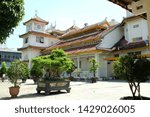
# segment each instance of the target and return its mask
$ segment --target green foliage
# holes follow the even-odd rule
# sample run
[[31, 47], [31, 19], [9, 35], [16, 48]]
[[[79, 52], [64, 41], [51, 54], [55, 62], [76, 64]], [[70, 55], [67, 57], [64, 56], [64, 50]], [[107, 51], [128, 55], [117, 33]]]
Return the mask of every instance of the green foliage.
[[134, 58], [129, 56], [122, 56], [124, 57], [120, 57], [119, 60], [115, 61], [113, 64], [113, 72], [115, 76], [121, 79], [126, 80], [130, 82], [133, 81], [133, 77], [134, 63]]
[[29, 76], [30, 72], [29, 73], [28, 65], [25, 63], [23, 63], [24, 65], [23, 69], [22, 67], [24, 74], [23, 72], [24, 76], [22, 78], [23, 81], [26, 81]]
[[34, 80], [38, 80], [39, 78], [43, 76], [43, 70], [41, 66], [40, 68], [40, 64], [38, 62], [34, 61], [33, 65], [30, 71], [30, 74]]
[[70, 64], [72, 64], [70, 68], [66, 71], [69, 75], [70, 73], [70, 78], [71, 76], [71, 74], [76, 68], [75, 64], [73, 62]]
[[18, 60], [16, 60], [12, 62], [7, 72], [8, 77], [10, 80], [12, 84], [13, 82], [15, 88], [18, 84], [18, 80], [21, 79], [22, 79], [28, 76], [28, 72], [29, 74], [27, 64], [24, 63]]
[[50, 55], [38, 57], [33, 59], [33, 64], [36, 63], [42, 68], [46, 71], [47, 75], [46, 73], [46, 77], [53, 78], [59, 78], [62, 73], [69, 70], [72, 67], [73, 63], [72, 61], [62, 49], [56, 49], [52, 51]]
[[149, 74], [150, 76], [150, 61], [148, 59], [144, 58], [135, 57], [131, 56], [123, 56], [118, 59], [120, 60], [115, 61], [113, 65], [113, 72], [115, 76], [121, 79], [123, 79], [127, 81], [128, 83], [133, 96], [134, 98], [136, 94], [137, 92], [139, 97], [140, 97], [140, 83], [143, 82], [147, 81], [148, 79]]
[[89, 60], [90, 64], [91, 64], [89, 70], [89, 71], [93, 73], [94, 79], [96, 75], [96, 72], [99, 66], [97, 62], [94, 58], [93, 58]]
[[14, 29], [22, 19], [24, 14], [24, 9], [23, 4], [24, 6], [24, 1], [22, 0], [8, 0], [10, 1], [5, 0], [1, 0], [0, 3], [0, 43], [4, 43], [5, 42], [7, 37], [11, 34], [13, 33]]
[[2, 66], [0, 72], [2, 74], [0, 74], [2, 78], [3, 74], [6, 74], [7, 71], [6, 62], [2, 62]]
[[135, 62], [134, 69], [134, 73], [136, 80], [135, 78], [136, 82], [144, 82], [148, 80], [148, 76], [150, 75], [150, 61], [148, 59], [144, 58], [138, 58]]

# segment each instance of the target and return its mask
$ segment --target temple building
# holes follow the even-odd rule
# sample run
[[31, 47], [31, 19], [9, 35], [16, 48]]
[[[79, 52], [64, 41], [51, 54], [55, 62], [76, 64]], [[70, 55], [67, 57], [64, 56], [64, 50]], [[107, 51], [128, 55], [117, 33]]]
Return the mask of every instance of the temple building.
[[[113, 71], [112, 66], [114, 61], [120, 56], [127, 55], [127, 54], [132, 55], [137, 55], [146, 57], [150, 58], [149, 38], [150, 33], [149, 28], [150, 30], [150, 25], [149, 10], [146, 6], [144, 0], [121, 0], [119, 3], [118, 0], [108, 0], [110, 1], [118, 5], [119, 5], [127, 10], [127, 17], [123, 19], [121, 23], [116, 23], [114, 20], [109, 23], [106, 19], [100, 22], [91, 25], [85, 24], [83, 28], [80, 28], [74, 25], [67, 29], [63, 31], [55, 28], [57, 26], [52, 26], [48, 29], [45, 29], [45, 26], [49, 23], [37, 16], [35, 16], [23, 24], [26, 26], [26, 33], [20, 36], [23, 40], [23, 47], [18, 49], [22, 51], [23, 57], [22, 55], [22, 60], [29, 63], [29, 69], [32, 65], [32, 58], [38, 56], [50, 54], [52, 50], [56, 48], [60, 48], [64, 50], [74, 62], [77, 68], [72, 74], [73, 77], [78, 79], [82, 78], [84, 79], [92, 77], [92, 75], [89, 71], [89, 65], [90, 67], [89, 60], [94, 57], [100, 65], [97, 71], [96, 76], [101, 80], [113, 79]], [[134, 8], [136, 5], [136, 9]]]
[[[99, 64], [101, 66], [100, 67], [97, 72], [96, 76], [100, 79], [103, 79], [107, 77], [112, 76], [112, 72], [107, 72], [111, 65], [106, 62], [108, 61], [103, 61], [103, 57], [104, 59], [107, 55], [107, 53], [110, 50], [105, 47], [112, 48], [114, 44], [118, 42], [123, 36], [123, 34], [120, 30], [120, 26], [119, 28], [118, 25], [113, 25], [112, 27], [108, 21], [106, 20], [103, 21], [92, 25], [86, 25], [82, 28], [81, 29], [74, 25], [68, 29], [67, 30], [63, 35], [57, 37], [61, 40], [58, 43], [45, 49], [41, 51], [42, 55], [49, 54], [51, 51], [52, 50], [56, 48], [60, 48], [64, 50], [72, 59], [76, 65], [78, 69], [71, 74], [76, 78], [87, 78], [92, 76], [92, 75], [89, 71], [89, 62], [90, 58], [95, 58]], [[112, 37], [116, 38], [112, 41], [110, 41]], [[102, 50], [101, 48], [102, 46]]]
[[149, 4], [150, 6], [150, 0], [107, 0], [114, 3], [122, 7], [128, 11], [133, 13], [135, 16], [140, 15], [141, 15], [147, 19], [148, 23], [148, 30], [149, 28], [148, 33], [148, 37], [150, 41], [150, 9]]
[[36, 15], [34, 16], [36, 17], [29, 19], [31, 20], [26, 21], [24, 24], [26, 27], [26, 33], [19, 36], [21, 38], [23, 38], [23, 47], [18, 49], [20, 51], [22, 51], [22, 60], [26, 62], [28, 62], [29, 66], [30, 69], [32, 65], [31, 66], [32, 58], [33, 58], [37, 56], [41, 55], [41, 50], [46, 48], [58, 42], [60, 40], [55, 36], [51, 35], [47, 32], [45, 28], [48, 23], [48, 22], [42, 19]]

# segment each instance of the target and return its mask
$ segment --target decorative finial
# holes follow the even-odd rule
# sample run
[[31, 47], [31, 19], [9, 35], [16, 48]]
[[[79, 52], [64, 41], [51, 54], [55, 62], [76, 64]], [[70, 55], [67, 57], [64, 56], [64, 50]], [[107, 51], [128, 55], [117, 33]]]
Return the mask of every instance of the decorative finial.
[[54, 28], [56, 28], [56, 20], [54, 23]]
[[35, 10], [35, 17], [39, 16], [36, 14], [38, 14], [38, 10]]
[[73, 22], [73, 26], [75, 26], [76, 21], [74, 19]]

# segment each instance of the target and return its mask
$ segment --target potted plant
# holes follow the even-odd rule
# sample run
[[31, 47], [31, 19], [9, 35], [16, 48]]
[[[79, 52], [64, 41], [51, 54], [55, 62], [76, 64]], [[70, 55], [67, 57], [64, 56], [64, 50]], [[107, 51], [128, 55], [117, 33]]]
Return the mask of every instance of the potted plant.
[[56, 49], [52, 51], [50, 55], [42, 56], [38, 57], [33, 59], [33, 64], [36, 63], [40, 66], [39, 67], [44, 69], [45, 75], [44, 73], [44, 78], [41, 79], [43, 80], [38, 81], [37, 86], [37, 92], [40, 93], [40, 91], [45, 91], [45, 94], [49, 94], [50, 91], [55, 90], [59, 91], [62, 90], [67, 90], [65, 91], [70, 92], [70, 81], [66, 79], [62, 78], [61, 79], [61, 74], [62, 74], [72, 68], [73, 63], [72, 61], [62, 49]]
[[28, 69], [26, 64], [18, 60], [14, 60], [11, 64], [7, 72], [8, 77], [10, 81], [13, 85], [12, 87], [9, 87], [9, 91], [12, 98], [16, 98], [19, 93], [19, 88], [20, 90], [19, 84], [21, 84], [21, 82], [19, 82], [19, 78], [21, 81], [23, 77], [24, 78], [26, 75], [27, 77], [27, 71], [26, 73], [27, 69]]
[[92, 58], [89, 60], [91, 67], [90, 65], [89, 71], [93, 73], [93, 77], [91, 78], [91, 82], [94, 83], [95, 83], [97, 78], [96, 77], [96, 73], [99, 66], [97, 62], [94, 58]]

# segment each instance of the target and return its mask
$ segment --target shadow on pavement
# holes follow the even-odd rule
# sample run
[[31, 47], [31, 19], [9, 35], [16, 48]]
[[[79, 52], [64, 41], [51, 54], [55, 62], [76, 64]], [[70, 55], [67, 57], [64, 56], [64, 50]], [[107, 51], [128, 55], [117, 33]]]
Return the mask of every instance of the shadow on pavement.
[[45, 95], [45, 93], [44, 92], [39, 94], [35, 93], [28, 94], [20, 95], [16, 98], [6, 97], [0, 98], [0, 100], [7, 100], [20, 99], [32, 98], [36, 99], [34, 98], [43, 97], [52, 96], [61, 94], [65, 94], [67, 92], [61, 92], [63, 91], [59, 92], [50, 92], [50, 94], [49, 95]]

